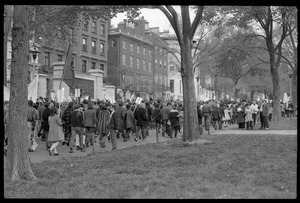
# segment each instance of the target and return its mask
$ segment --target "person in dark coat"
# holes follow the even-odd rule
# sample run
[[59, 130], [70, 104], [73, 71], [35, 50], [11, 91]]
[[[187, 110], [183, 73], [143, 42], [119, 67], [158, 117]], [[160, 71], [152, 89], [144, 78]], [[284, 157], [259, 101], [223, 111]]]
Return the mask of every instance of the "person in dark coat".
[[175, 132], [174, 137], [176, 138], [177, 138], [177, 134], [180, 128], [179, 117], [179, 113], [177, 109], [173, 108], [172, 108], [170, 112], [169, 118], [170, 120], [171, 125], [170, 134], [170, 138], [172, 138], [173, 136], [173, 132]]
[[71, 134], [71, 118], [70, 120], [71, 113], [73, 109], [73, 102], [69, 102], [68, 105], [68, 106], [65, 110], [62, 117], [62, 120], [64, 124], [65, 140], [62, 144], [67, 144], [68, 147], [69, 145]]
[[[131, 105], [130, 104], [126, 104], [126, 107], [124, 119], [126, 133], [125, 137], [124, 142], [128, 141], [130, 138], [130, 132], [133, 132], [134, 127], [134, 123], [135, 121], [133, 113], [131, 109]], [[136, 138], [135, 139], [137, 142]]]
[[90, 102], [88, 105], [88, 106], [84, 113], [84, 125], [86, 129], [86, 136], [85, 143], [88, 148], [89, 144], [93, 145], [94, 143], [93, 135], [95, 131], [96, 123], [97, 125], [96, 111], [95, 111], [92, 103]]
[[200, 131], [200, 135], [204, 134], [203, 133], [203, 124], [202, 119], [203, 121], [202, 116], [202, 112], [200, 108], [200, 104], [197, 104], [197, 110], [198, 122]]
[[149, 103], [147, 101], [145, 104], [148, 117], [148, 124], [146, 128], [146, 136], [150, 135], [149, 134], [149, 129], [150, 129], [153, 118], [153, 109], [151, 108]]
[[155, 124], [156, 131], [157, 129], [159, 134], [160, 132], [161, 124], [162, 120], [161, 122], [162, 119], [160, 111], [161, 112], [160, 104], [155, 104], [155, 108], [153, 112], [154, 126]]
[[109, 105], [101, 105], [101, 109], [98, 114], [97, 117], [98, 121], [97, 126], [97, 131], [99, 134], [99, 143], [102, 148], [106, 147], [106, 139], [110, 131], [109, 127], [110, 121], [110, 113], [108, 109]]
[[[143, 141], [144, 140], [146, 136], [146, 127], [148, 124], [148, 118], [146, 110], [145, 103], [141, 103], [137, 109], [136, 110], [134, 114], [134, 116], [136, 120], [136, 126], [137, 128], [136, 133], [136, 137], [142, 138]], [[140, 135], [139, 137], [140, 130], [142, 133], [142, 137]]]
[[49, 150], [51, 146], [51, 144], [46, 140], [48, 140], [49, 126], [50, 128], [48, 121], [48, 119], [51, 113], [51, 109], [49, 108], [49, 104], [47, 103], [45, 103], [45, 109], [42, 114], [43, 124], [42, 123], [43, 127], [42, 125], [43, 129], [43, 132], [42, 141], [46, 141], [46, 149]]
[[245, 128], [245, 112], [241, 106], [239, 105], [237, 109], [237, 121], [239, 128], [239, 130], [244, 130]]
[[220, 106], [219, 108], [216, 104], [215, 106], [213, 106], [211, 114], [212, 120], [212, 124], [215, 129], [216, 131], [218, 127], [218, 123], [221, 117], [220, 112]]
[[117, 137], [118, 138], [120, 137], [120, 133], [124, 140], [125, 136], [125, 132], [124, 129], [125, 131], [124, 116], [124, 110], [125, 112], [124, 102], [122, 101], [121, 100], [116, 108], [114, 113], [116, 118]]
[[79, 137], [79, 149], [83, 152], [85, 152], [86, 151], [83, 146], [83, 137], [84, 119], [84, 113], [81, 109], [80, 111], [80, 105], [74, 105], [74, 109], [71, 114], [71, 135], [69, 147], [70, 147], [70, 153], [74, 153], [73, 149], [74, 145], [75, 138], [77, 133]]

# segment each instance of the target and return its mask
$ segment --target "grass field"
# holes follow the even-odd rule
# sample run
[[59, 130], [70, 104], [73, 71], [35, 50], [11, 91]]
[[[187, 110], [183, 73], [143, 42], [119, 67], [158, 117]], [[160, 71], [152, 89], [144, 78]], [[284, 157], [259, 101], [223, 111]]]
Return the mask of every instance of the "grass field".
[[201, 145], [196, 144], [192, 145], [184, 143], [180, 140], [172, 140], [161, 143], [151, 144], [103, 153], [98, 153], [85, 157], [64, 158], [58, 161], [46, 162], [32, 165], [33, 170], [38, 179], [34, 181], [22, 181], [14, 183], [4, 181], [4, 198], [182, 198], [186, 199], [191, 198], [240, 198], [244, 199], [253, 198], [270, 198], [274, 199], [281, 198], [296, 198], [297, 164], [297, 136], [289, 135], [213, 135], [202, 137], [213, 142], [209, 144]]

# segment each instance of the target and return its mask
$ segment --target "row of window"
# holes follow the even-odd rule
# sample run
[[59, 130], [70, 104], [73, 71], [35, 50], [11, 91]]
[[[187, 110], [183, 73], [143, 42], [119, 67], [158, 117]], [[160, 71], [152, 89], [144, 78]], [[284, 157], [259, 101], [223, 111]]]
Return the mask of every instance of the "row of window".
[[[87, 60], [82, 60], [82, 72], [85, 73], [87, 72]], [[92, 61], [90, 64], [90, 70], [94, 70], [97, 69], [96, 64], [96, 62]], [[104, 72], [105, 65], [102, 63], [100, 63], [100, 70], [103, 70]]]
[[[164, 49], [159, 47], [155, 47], [155, 52], [159, 55], [163, 56], [166, 55], [167, 51]], [[143, 55], [147, 55], [146, 50], [148, 50], [148, 55], [151, 56], [152, 56], [152, 50], [150, 49], [146, 49], [146, 47], [143, 47]], [[136, 51], [137, 53], [141, 53], [141, 50], [140, 45], [137, 45], [136, 47]], [[134, 47], [133, 43], [130, 43], [130, 51], [134, 52]], [[126, 40], [123, 40], [123, 49], [127, 49], [126, 46]], [[112, 47], [116, 46], [115, 45], [115, 41], [112, 42]]]
[[155, 77], [155, 84], [158, 84], [163, 85], [163, 83], [166, 87], [167, 85], [167, 77], [162, 75], [163, 74], [156, 74]]
[[[91, 26], [91, 31], [92, 33], [97, 34], [98, 33], [98, 29], [96, 28], [98, 28], [97, 24], [98, 26], [98, 21], [92, 21]], [[82, 25], [82, 29], [89, 32], [89, 20], [84, 20]], [[99, 33], [101, 36], [105, 36], [105, 24], [100, 23], [100, 33]]]
[[[157, 65], [157, 58], [155, 61], [155, 68], [159, 68], [162, 69], [164, 66], [164, 70], [168, 69], [167, 68], [166, 63], [166, 61], [163, 62], [164, 64], [162, 65], [162, 61], [159, 62], [159, 67]], [[137, 58], [136, 65], [137, 69], [140, 69], [141, 64], [141, 60], [138, 56]], [[126, 57], [126, 53], [123, 53], [123, 59], [122, 57], [123, 65], [126, 66], [127, 64]], [[133, 67], [133, 58], [134, 58], [132, 54], [129, 58], [129, 66], [132, 67]], [[152, 61], [149, 61], [148, 64], [148, 68], [149, 72], [152, 72]], [[143, 69], [146, 70], [146, 59], [143, 59], [142, 64]]]
[[[93, 54], [97, 54], [97, 41], [96, 39], [92, 39], [91, 42], [91, 53]], [[82, 40], [82, 51], [87, 52], [88, 52], [88, 48], [87, 37], [83, 37]], [[99, 55], [104, 56], [105, 56], [105, 42], [100, 41], [99, 50]]]

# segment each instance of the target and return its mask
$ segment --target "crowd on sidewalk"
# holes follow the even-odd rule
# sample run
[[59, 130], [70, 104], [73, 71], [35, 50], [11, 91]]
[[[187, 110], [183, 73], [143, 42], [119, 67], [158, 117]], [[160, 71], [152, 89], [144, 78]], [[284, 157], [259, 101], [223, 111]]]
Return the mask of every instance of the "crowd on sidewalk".
[[[176, 138], [181, 131], [183, 124], [183, 118], [184, 112], [183, 103], [179, 101], [168, 101], [166, 102], [154, 101], [147, 102], [143, 101], [139, 104], [129, 100], [125, 102], [121, 100], [113, 104], [108, 101], [100, 100], [93, 101], [83, 100], [80, 104], [73, 101], [60, 103], [52, 101], [48, 102], [46, 99], [40, 98], [35, 102], [28, 100], [27, 118], [28, 132], [28, 146], [30, 152], [34, 152], [36, 145], [36, 140], [39, 136], [45, 143], [45, 149], [48, 150], [50, 156], [58, 156], [57, 147], [60, 143], [69, 147], [69, 153], [74, 153], [75, 149], [85, 153], [87, 147], [95, 145], [95, 139], [99, 139], [99, 144], [102, 148], [106, 147], [107, 142], [111, 142], [113, 150], [117, 149], [117, 139], [122, 139], [124, 143], [131, 139], [137, 142], [140, 140], [143, 141], [149, 136], [149, 130], [154, 129], [160, 134], [165, 137]], [[264, 100], [261, 102], [249, 102], [243, 101], [239, 102], [231, 101], [227, 102], [211, 100], [205, 102], [201, 101], [197, 103], [197, 111], [200, 134], [201, 136], [204, 130], [210, 132], [211, 126], [216, 130], [221, 130], [229, 125], [238, 125], [238, 130], [251, 130], [259, 121], [261, 125], [259, 129], [268, 129], [272, 118], [273, 104]], [[286, 104], [281, 103], [280, 105], [283, 118], [290, 118], [296, 115], [296, 110], [290, 101]], [[4, 113], [5, 127], [6, 127], [8, 116], [9, 101], [4, 101]], [[4, 144], [7, 145], [7, 134]]]

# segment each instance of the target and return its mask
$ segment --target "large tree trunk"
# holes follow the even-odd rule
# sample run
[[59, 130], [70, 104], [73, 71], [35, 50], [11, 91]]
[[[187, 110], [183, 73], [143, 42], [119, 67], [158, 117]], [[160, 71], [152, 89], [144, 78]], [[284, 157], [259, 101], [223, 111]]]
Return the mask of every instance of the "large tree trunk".
[[28, 148], [29, 150], [27, 119], [27, 96], [28, 92], [27, 88], [28, 82], [27, 77], [29, 57], [29, 10], [28, 6], [14, 6], [12, 37], [12, 52], [11, 75], [11, 82], [10, 101], [8, 125], [8, 147], [6, 163], [6, 175], [10, 180], [15, 181], [23, 179], [27, 180], [31, 180], [36, 178], [31, 169]]
[[13, 11], [13, 7], [9, 5], [5, 5], [4, 9], [5, 9], [4, 27], [4, 60], [4, 64], [3, 68], [4, 72], [4, 86], [7, 86], [7, 46], [8, 38], [11, 28], [12, 19]]
[[278, 70], [279, 64], [275, 64], [275, 53], [271, 53], [270, 56], [270, 66], [272, 78], [273, 86], [273, 109], [272, 120], [274, 121], [278, 121], [282, 120], [282, 118], [280, 106], [280, 81], [279, 72]]
[[186, 140], [191, 141], [198, 139], [200, 135], [197, 112], [197, 107], [195, 90], [194, 77], [194, 73], [192, 63], [192, 57], [190, 45], [191, 45], [191, 40], [184, 36], [183, 43], [181, 43], [181, 51], [182, 67], [183, 71], [181, 75], [182, 75], [183, 88], [184, 102], [184, 123], [183, 140], [186, 141]]
[[235, 100], [239, 99], [239, 93], [240, 89], [239, 88], [235, 88], [234, 90], [234, 94]]

